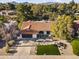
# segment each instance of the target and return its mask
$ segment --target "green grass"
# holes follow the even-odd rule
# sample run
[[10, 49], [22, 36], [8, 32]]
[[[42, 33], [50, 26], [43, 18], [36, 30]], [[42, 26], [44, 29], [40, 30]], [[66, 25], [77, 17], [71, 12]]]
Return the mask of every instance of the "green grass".
[[57, 46], [55, 45], [38, 45], [37, 48], [37, 53], [35, 54], [40, 55], [60, 55], [60, 53]]

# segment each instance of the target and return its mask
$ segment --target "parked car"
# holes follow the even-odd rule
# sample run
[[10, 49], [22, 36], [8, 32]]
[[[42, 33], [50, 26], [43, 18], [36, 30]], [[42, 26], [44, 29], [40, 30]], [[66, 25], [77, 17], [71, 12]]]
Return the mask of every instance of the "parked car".
[[45, 39], [39, 39], [37, 40], [35, 41], [37, 42], [45, 42]]
[[45, 42], [52, 42], [54, 40], [50, 39], [45, 39]]

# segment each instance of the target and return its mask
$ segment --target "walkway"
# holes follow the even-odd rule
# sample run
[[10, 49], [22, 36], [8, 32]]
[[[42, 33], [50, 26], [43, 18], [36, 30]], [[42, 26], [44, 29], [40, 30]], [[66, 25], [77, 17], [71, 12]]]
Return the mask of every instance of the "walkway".
[[71, 55], [74, 55], [73, 52], [71, 44], [69, 43], [65, 40], [61, 40], [60, 42], [62, 42], [66, 44], [67, 46], [67, 48], [62, 50], [63, 51], [59, 51], [64, 54], [61, 55], [69, 55], [67, 56]]
[[[36, 42], [36, 44], [45, 45], [56, 44], [57, 42], [61, 42], [67, 45], [67, 48], [66, 49], [62, 49], [62, 52], [59, 48], [61, 55], [75, 55], [73, 53], [73, 52], [71, 44], [69, 43], [65, 40], [58, 40], [60, 41], [48, 42], [38, 42], [40, 43]], [[62, 53], [63, 53], [64, 54], [62, 54]]]

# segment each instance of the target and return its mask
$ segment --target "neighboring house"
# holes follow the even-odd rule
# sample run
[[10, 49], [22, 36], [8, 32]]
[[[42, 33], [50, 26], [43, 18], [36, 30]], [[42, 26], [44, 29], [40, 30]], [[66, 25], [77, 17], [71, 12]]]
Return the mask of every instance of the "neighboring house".
[[23, 22], [22, 25], [21, 30], [20, 28], [21, 32], [21, 37], [24, 39], [29, 38], [33, 39], [34, 38], [38, 39], [37, 38], [39, 39], [40, 38], [48, 38], [50, 36], [51, 32], [51, 26], [50, 28], [51, 24], [51, 21], [25, 21], [27, 22]]
[[75, 14], [75, 15], [79, 15], [79, 9]]
[[16, 11], [14, 10], [2, 10], [1, 12], [0, 10], [0, 15], [12, 17], [18, 17], [16, 15]]
[[73, 26], [74, 30], [74, 36], [79, 36], [78, 34], [79, 28], [79, 20], [75, 20], [74, 23], [74, 28]]

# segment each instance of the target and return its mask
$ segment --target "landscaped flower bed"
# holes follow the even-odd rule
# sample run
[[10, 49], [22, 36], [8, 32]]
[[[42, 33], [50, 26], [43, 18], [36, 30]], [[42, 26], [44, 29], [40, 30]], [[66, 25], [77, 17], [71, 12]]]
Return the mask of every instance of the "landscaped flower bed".
[[35, 54], [40, 55], [60, 55], [60, 53], [57, 46], [55, 45], [38, 45], [37, 48], [37, 53]]

